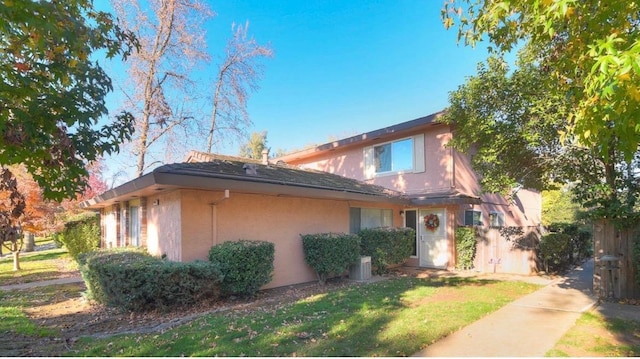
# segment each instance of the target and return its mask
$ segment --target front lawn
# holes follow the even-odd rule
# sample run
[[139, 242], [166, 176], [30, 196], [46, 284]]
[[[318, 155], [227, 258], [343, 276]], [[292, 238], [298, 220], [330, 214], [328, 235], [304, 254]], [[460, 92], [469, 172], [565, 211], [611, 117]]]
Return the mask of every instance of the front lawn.
[[640, 322], [627, 319], [619, 319], [617, 318], [607, 319], [597, 312], [586, 312], [577, 321], [575, 325], [556, 343], [555, 347], [546, 354], [546, 356], [561, 357], [636, 357], [640, 356]]
[[[77, 264], [69, 255], [66, 249], [62, 248], [54, 248], [41, 251], [27, 252], [21, 252], [19, 256], [21, 271], [13, 271], [13, 256], [4, 249], [5, 256], [0, 259], [0, 286], [33, 282], [38, 281], [56, 279], [64, 276], [79, 275]], [[43, 240], [41, 241], [36, 241], [36, 248], [39, 246], [51, 246], [54, 242], [50, 240]]]
[[162, 333], [117, 336], [105, 339], [84, 338], [75, 343], [68, 355], [76, 356], [404, 356], [411, 355], [441, 338], [492, 312], [519, 297], [535, 291], [538, 286], [521, 282], [476, 280], [460, 278], [422, 279], [405, 277], [390, 279], [369, 285], [355, 285], [348, 288], [309, 297], [290, 304], [270, 306], [210, 314], [190, 323]]

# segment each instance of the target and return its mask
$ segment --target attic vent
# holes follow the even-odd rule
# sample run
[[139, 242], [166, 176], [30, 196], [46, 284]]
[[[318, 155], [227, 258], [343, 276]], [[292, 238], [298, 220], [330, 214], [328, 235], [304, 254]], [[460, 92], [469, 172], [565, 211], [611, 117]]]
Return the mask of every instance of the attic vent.
[[243, 168], [245, 171], [246, 175], [250, 175], [253, 176], [257, 175], [257, 169], [255, 164], [244, 163]]

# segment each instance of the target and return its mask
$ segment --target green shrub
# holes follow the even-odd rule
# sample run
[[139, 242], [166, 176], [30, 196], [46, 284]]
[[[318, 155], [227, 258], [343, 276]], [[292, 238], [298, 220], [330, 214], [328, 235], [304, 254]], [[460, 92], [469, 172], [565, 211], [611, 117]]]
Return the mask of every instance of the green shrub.
[[301, 235], [306, 262], [316, 271], [320, 283], [324, 284], [331, 275], [340, 275], [347, 270], [350, 265], [355, 263], [359, 257], [360, 247], [360, 239], [357, 235], [340, 233], [321, 233], [319, 234], [313, 234]]
[[456, 255], [457, 253], [456, 266], [459, 269], [466, 270], [474, 268], [474, 261], [476, 254], [477, 242], [474, 228], [466, 227], [458, 227], [455, 231]]
[[65, 246], [72, 257], [77, 260], [79, 255], [82, 253], [93, 251], [99, 248], [100, 244], [100, 230], [99, 217], [91, 212], [80, 216], [75, 219], [65, 223], [63, 231], [54, 237], [54, 242], [60, 241]]
[[546, 272], [558, 272], [566, 268], [571, 262], [571, 257], [572, 249], [571, 238], [568, 234], [562, 233], [548, 233], [550, 234], [543, 235], [540, 240], [538, 257], [541, 260]]
[[219, 297], [222, 274], [216, 265], [206, 261], [197, 261], [189, 263], [170, 262], [151, 256], [140, 250], [124, 249], [117, 249], [85, 253], [79, 256], [80, 270], [87, 287], [88, 297], [102, 304], [124, 310], [138, 312], [193, 304], [204, 299], [215, 299]]
[[395, 265], [402, 264], [410, 257], [413, 252], [413, 245], [415, 241], [415, 231], [411, 228], [375, 228], [371, 229], [364, 229], [358, 233], [361, 240], [361, 255], [367, 256], [371, 256], [372, 265], [374, 273], [379, 274], [386, 273], [389, 267]]
[[270, 242], [258, 241], [241, 240], [239, 241], [228, 241], [212, 247], [209, 252], [209, 260], [218, 265], [222, 272], [224, 277], [222, 284], [222, 294], [226, 296], [233, 295], [243, 296], [247, 297], [254, 296], [260, 288], [270, 282], [272, 278], [274, 267], [274, 257], [275, 251], [274, 244]]

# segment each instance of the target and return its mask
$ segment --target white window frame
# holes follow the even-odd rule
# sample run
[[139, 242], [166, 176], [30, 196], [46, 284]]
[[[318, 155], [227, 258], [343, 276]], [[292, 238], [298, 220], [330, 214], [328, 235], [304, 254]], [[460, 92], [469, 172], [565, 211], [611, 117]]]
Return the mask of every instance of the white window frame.
[[[419, 134], [414, 136], [401, 138], [391, 141], [384, 142], [369, 146], [364, 148], [364, 165], [365, 179], [369, 179], [381, 176], [385, 176], [406, 173], [417, 173], [425, 171], [425, 157], [424, 134]], [[392, 169], [388, 171], [376, 171], [375, 147], [376, 148], [387, 145], [392, 145], [406, 140], [411, 140], [412, 147], [411, 160], [411, 168], [396, 169]], [[393, 164], [393, 152], [391, 155], [391, 161]]]
[[[464, 217], [464, 225], [467, 226], [479, 226], [483, 225], [482, 218], [482, 211], [471, 209], [467, 210], [465, 210]], [[467, 223], [467, 212], [471, 212], [475, 213], [472, 216], [472, 222], [474, 223]], [[477, 222], [475, 221], [476, 213], [478, 213], [478, 220]]]
[[504, 212], [492, 211], [490, 212], [489, 213], [489, 221], [490, 227], [500, 227], [505, 226], [505, 216]]

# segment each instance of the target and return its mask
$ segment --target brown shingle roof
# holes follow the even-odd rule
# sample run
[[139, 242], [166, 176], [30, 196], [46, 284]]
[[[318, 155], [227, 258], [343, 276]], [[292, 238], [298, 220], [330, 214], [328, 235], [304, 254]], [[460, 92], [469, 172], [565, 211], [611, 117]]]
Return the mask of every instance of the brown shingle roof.
[[387, 197], [402, 197], [400, 193], [379, 186], [367, 184], [356, 180], [320, 171], [306, 170], [282, 164], [273, 164], [265, 165], [254, 162], [248, 162], [225, 159], [216, 159], [208, 162], [180, 163], [166, 165], [156, 168], [153, 172], [177, 175], [196, 176], [206, 178], [216, 178], [229, 179], [248, 182], [256, 182], [337, 191]]

